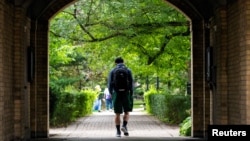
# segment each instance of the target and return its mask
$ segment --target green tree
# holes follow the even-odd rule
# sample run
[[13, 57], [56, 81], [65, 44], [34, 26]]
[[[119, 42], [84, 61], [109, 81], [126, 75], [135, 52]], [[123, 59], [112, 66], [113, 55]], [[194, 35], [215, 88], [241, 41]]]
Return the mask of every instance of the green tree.
[[139, 0], [133, 1], [121, 0], [117, 1], [111, 0], [80, 0], [57, 14], [51, 21], [50, 36], [50, 67], [51, 85], [55, 82], [60, 82], [60, 79], [64, 79], [65, 84], [75, 85], [80, 88], [89, 87], [93, 86], [98, 83], [105, 86], [109, 70], [114, 66], [114, 57], [121, 56], [125, 58], [125, 62], [133, 71], [135, 79], [140, 83], [145, 83], [147, 77], [150, 83], [155, 82], [155, 78], [160, 77], [161, 87], [172, 89], [183, 87], [187, 80], [188, 63], [190, 58], [190, 40], [189, 23], [182, 13], [171, 7], [165, 2], [161, 0]]

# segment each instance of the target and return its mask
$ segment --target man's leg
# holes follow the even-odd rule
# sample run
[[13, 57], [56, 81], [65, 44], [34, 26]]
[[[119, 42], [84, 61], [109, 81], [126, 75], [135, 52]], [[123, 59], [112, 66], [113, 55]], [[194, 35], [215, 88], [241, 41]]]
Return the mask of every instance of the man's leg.
[[129, 112], [124, 112], [123, 120], [123, 124], [121, 129], [124, 133], [125, 136], [128, 136], [129, 134], [127, 130], [127, 125], [129, 118]]
[[[128, 121], [129, 119], [129, 112], [124, 112], [123, 121]], [[125, 126], [126, 126], [126, 125], [125, 124]]]
[[112, 106], [112, 99], [109, 99], [109, 109], [112, 110], [113, 109]]
[[120, 121], [121, 123], [120, 118], [120, 113], [116, 113], [115, 116], [115, 121], [117, 132], [116, 136], [119, 137], [121, 136], [120, 125]]
[[109, 110], [109, 106], [108, 99], [105, 99], [106, 103], [106, 110], [108, 111]]
[[101, 100], [98, 100], [98, 111], [101, 112], [101, 107], [102, 105]]
[[107, 110], [110, 110], [110, 99], [107, 99]]
[[111, 98], [110, 103], [110, 108], [112, 111], [113, 107], [113, 102]]
[[128, 136], [129, 134], [127, 129], [127, 125], [129, 120], [129, 112], [131, 111], [130, 104], [130, 96], [129, 94], [125, 94], [121, 96], [123, 96], [122, 104], [124, 108], [124, 111], [123, 122], [121, 130], [122, 130], [125, 136]]

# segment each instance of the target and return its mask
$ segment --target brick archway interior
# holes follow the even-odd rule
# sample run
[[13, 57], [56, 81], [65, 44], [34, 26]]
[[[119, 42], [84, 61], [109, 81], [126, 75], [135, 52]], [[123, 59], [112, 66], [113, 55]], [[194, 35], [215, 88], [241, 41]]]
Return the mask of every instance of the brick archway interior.
[[[31, 136], [36, 138], [37, 137], [49, 137], [49, 116], [48, 103], [49, 99], [48, 72], [48, 38], [49, 20], [59, 11], [74, 2], [74, 0], [61, 0], [58, 2], [52, 2], [46, 6], [44, 8], [40, 13], [36, 12], [36, 15], [32, 15], [31, 26], [31, 44], [35, 49], [36, 58], [35, 75], [35, 79], [33, 84], [31, 84], [31, 92], [36, 94], [31, 97]], [[204, 82], [203, 78], [204, 66], [203, 67], [204, 58], [203, 54], [204, 50], [204, 37], [199, 35], [204, 35], [203, 26], [203, 18], [191, 7], [184, 5], [182, 1], [171, 0], [167, 0], [168, 4], [169, 3], [185, 14], [190, 20], [192, 24], [191, 26], [192, 40], [192, 51], [191, 74], [191, 80], [192, 88], [192, 120], [193, 118], [192, 135], [194, 137], [204, 137], [205, 122], [204, 111], [204, 87]], [[31, 8], [36, 10], [36, 7]]]

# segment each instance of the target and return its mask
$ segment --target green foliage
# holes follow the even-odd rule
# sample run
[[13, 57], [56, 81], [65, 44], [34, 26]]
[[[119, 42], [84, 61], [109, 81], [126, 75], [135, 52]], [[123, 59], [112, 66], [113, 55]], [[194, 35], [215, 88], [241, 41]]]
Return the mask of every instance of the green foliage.
[[161, 120], [168, 123], [174, 124], [178, 124], [182, 122], [186, 117], [190, 115], [190, 114], [186, 111], [190, 109], [190, 96], [181, 95], [177, 94], [171, 94], [165, 91], [156, 91], [155, 89], [151, 89], [151, 90], [145, 93], [144, 98], [146, 105], [146, 111], [151, 114], [156, 116], [157, 117]]
[[51, 93], [51, 96], [49, 97], [55, 97], [52, 99], [56, 101], [50, 104], [54, 104], [54, 108], [50, 110], [51, 117], [50, 118], [50, 122], [51, 126], [66, 126], [67, 124], [72, 122], [76, 120], [77, 118], [82, 117], [88, 115], [92, 113], [93, 104], [97, 94], [96, 91], [88, 90], [83, 90], [79, 92], [73, 90], [71, 91], [67, 91], [60, 93]]
[[143, 96], [144, 92], [144, 91], [141, 87], [137, 87], [134, 91], [134, 95]]
[[159, 0], [128, 1], [124, 0], [119, 1], [99, 0], [92, 1], [84, 0], [80, 0], [57, 14], [50, 22], [50, 46], [49, 50], [50, 56], [50, 84], [58, 89], [63, 89], [69, 85], [74, 85], [74, 87], [80, 90], [86, 88], [90, 88], [97, 84], [106, 85], [107, 81], [107, 75], [114, 65], [114, 57], [121, 56], [125, 59], [125, 63], [133, 70], [134, 76], [138, 78], [137, 80], [145, 83], [145, 78], [149, 76], [151, 78], [157, 76], [161, 78], [161, 87], [167, 85], [173, 87], [183, 87], [187, 81], [187, 73], [188, 67], [187, 63], [190, 59], [190, 39], [188, 22], [184, 15], [167, 4], [165, 1]]
[[190, 116], [186, 118], [180, 125], [180, 135], [185, 136], [191, 136], [191, 127], [192, 129], [191, 117]]
[[[159, 0], [139, 0], [133, 1], [121, 0], [117, 1], [103, 0], [97, 0], [93, 1], [85, 0], [80, 0], [57, 14], [50, 22], [49, 47], [50, 64], [49, 69], [51, 100], [51, 123], [55, 125], [67, 123], [76, 119], [89, 113], [89, 109], [92, 109], [93, 95], [91, 91], [86, 91], [98, 84], [102, 86], [106, 86], [108, 73], [114, 66], [114, 59], [118, 56], [122, 56], [125, 60], [125, 64], [130, 68], [137, 83], [141, 83], [139, 87], [134, 90], [135, 94], [140, 96], [145, 93], [146, 110], [150, 113], [155, 114], [163, 120], [174, 123], [179, 122], [186, 116], [185, 109], [189, 103], [184, 100], [189, 99], [184, 95], [188, 76], [188, 71], [190, 59], [190, 39], [189, 24], [184, 15], [170, 6], [165, 1]], [[152, 88], [147, 92], [147, 86], [153, 86], [156, 82], [156, 78], [159, 78], [159, 89]], [[178, 105], [184, 103], [183, 107]]]
[[190, 96], [180, 95], [167, 95], [169, 94], [165, 95], [166, 101], [166, 106], [168, 110], [165, 114], [169, 119], [169, 122], [178, 123], [182, 122], [189, 114], [187, 111], [191, 108], [191, 100]]
[[152, 105], [154, 104], [153, 96], [156, 94], [158, 94], [158, 92], [153, 86], [150, 90], [149, 88], [149, 91], [145, 92], [144, 96], [144, 100], [146, 105], [146, 111], [149, 113], [153, 113], [154, 108], [153, 110], [152, 106], [153, 107]]

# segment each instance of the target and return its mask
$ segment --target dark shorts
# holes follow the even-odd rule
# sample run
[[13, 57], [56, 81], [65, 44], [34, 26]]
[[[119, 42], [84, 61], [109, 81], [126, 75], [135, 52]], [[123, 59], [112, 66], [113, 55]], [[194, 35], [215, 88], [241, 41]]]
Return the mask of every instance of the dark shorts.
[[133, 96], [130, 95], [129, 92], [122, 92], [116, 93], [115, 91], [112, 95], [113, 104], [114, 112], [116, 113], [131, 112], [133, 108]]

